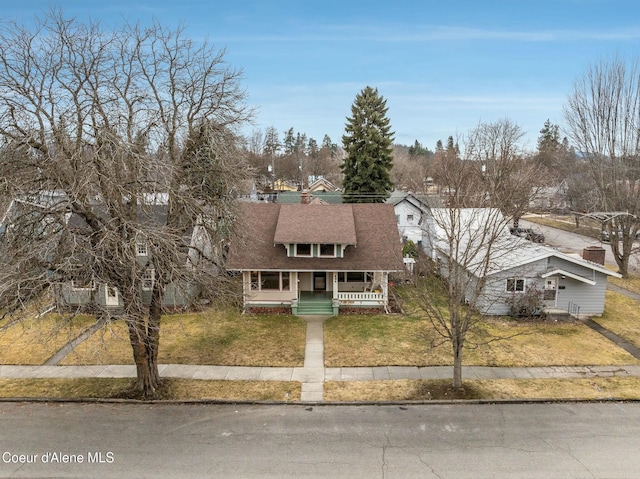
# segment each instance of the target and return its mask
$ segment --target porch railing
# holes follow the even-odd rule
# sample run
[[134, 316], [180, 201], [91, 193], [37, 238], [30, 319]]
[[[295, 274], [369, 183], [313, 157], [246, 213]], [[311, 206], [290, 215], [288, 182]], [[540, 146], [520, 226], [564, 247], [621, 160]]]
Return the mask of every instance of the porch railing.
[[580, 313], [580, 306], [572, 302], [568, 302], [568, 311], [570, 315], [574, 317], [578, 317]]
[[341, 302], [373, 302], [380, 303], [384, 301], [384, 293], [368, 292], [338, 292], [338, 300]]

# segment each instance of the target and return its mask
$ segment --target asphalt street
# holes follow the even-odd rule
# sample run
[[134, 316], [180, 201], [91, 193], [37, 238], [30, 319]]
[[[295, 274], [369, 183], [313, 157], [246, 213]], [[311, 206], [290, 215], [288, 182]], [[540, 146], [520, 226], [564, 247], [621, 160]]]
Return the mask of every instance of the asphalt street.
[[640, 403], [607, 403], [396, 405], [354, 406], [109, 404], [67, 403], [0, 403], [0, 477], [198, 478], [203, 477], [245, 478], [437, 478], [442, 479], [489, 478], [637, 478], [640, 467]]
[[[545, 244], [555, 247], [562, 251], [581, 255], [584, 248], [591, 246], [602, 246], [605, 250], [605, 263], [613, 267], [617, 267], [609, 243], [604, 243], [595, 238], [581, 235], [555, 228], [528, 221], [523, 219], [519, 222], [522, 227], [531, 228], [544, 234], [545, 236]], [[634, 254], [630, 260], [630, 266], [635, 273], [640, 272], [640, 255]]]

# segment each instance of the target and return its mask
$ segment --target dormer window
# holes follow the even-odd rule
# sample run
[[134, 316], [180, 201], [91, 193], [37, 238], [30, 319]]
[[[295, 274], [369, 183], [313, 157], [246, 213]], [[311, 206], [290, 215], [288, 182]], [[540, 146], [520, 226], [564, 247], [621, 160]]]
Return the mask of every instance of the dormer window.
[[296, 244], [296, 251], [295, 256], [299, 256], [308, 257], [312, 256], [312, 245], [310, 244]]
[[321, 257], [336, 257], [336, 245], [334, 244], [320, 244], [319, 253]]

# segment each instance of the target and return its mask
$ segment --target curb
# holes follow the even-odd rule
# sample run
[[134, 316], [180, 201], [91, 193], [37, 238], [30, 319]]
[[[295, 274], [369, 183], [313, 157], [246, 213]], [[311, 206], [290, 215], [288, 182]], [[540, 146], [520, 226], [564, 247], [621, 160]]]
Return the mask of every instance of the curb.
[[566, 398], [551, 399], [546, 398], [502, 399], [413, 400], [401, 401], [348, 401], [344, 402], [332, 401], [313, 402], [291, 401], [230, 400], [216, 399], [186, 400], [146, 400], [106, 398], [0, 398], [0, 405], [4, 403], [42, 403], [63, 404], [67, 403], [74, 404], [117, 404], [158, 405], [234, 405], [245, 406], [249, 405], [274, 406], [322, 407], [327, 406], [388, 406], [463, 405], [522, 404], [579, 404], [592, 403], [596, 404], [603, 403], [640, 403], [640, 399], [611, 398], [586, 399]]

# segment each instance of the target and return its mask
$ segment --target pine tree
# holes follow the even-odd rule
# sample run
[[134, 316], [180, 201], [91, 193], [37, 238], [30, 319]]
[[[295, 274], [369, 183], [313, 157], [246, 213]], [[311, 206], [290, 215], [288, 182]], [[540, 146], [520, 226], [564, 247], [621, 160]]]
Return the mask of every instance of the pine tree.
[[343, 175], [343, 202], [348, 203], [379, 203], [388, 198], [393, 187], [390, 175], [390, 171], [393, 165], [392, 148], [393, 134], [390, 130], [390, 122], [386, 115], [388, 110], [385, 99], [378, 94], [378, 90], [368, 86], [357, 95], [351, 108], [352, 115], [346, 119], [345, 134], [342, 138], [344, 148], [347, 155], [341, 167]]

